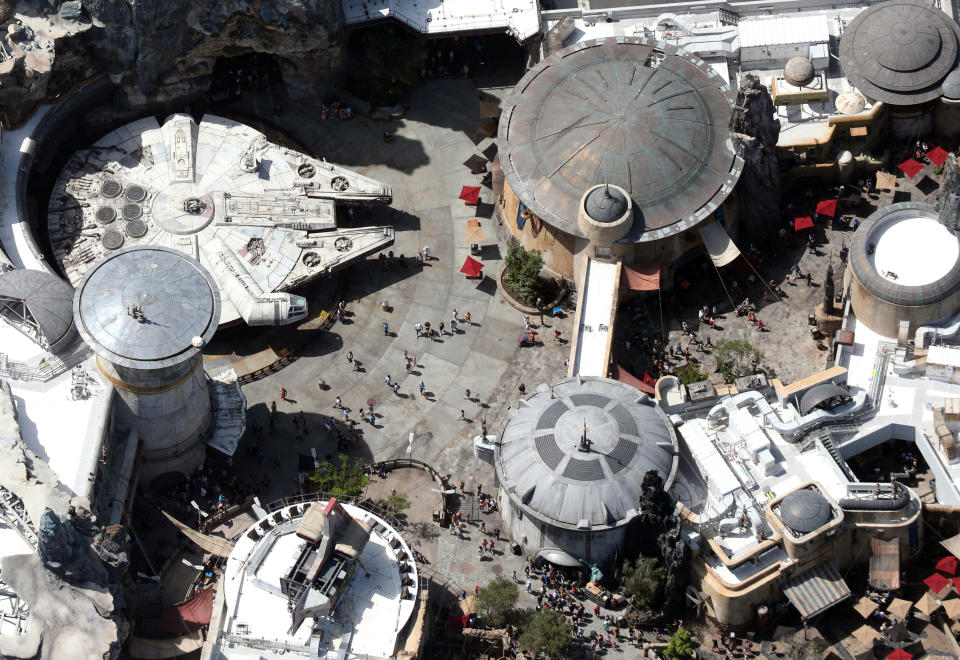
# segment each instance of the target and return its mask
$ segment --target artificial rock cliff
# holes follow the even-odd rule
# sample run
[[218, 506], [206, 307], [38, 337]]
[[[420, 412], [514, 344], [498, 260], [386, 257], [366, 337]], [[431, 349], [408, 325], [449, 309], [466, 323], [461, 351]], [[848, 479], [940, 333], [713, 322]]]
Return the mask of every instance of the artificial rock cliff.
[[780, 130], [780, 122], [775, 117], [775, 110], [770, 94], [756, 75], [748, 74], [741, 79], [730, 123], [730, 130], [745, 162], [744, 169], [737, 188], [741, 215], [740, 236], [757, 237], [778, 226], [780, 214], [781, 179], [776, 147]]
[[54, 98], [76, 84], [115, 66], [123, 72], [122, 86], [132, 107], [192, 97], [208, 89], [217, 58], [256, 53], [275, 55], [290, 95], [303, 96], [327, 89], [340, 67], [342, 12], [339, 0], [65, 0], [0, 0], [0, 28], [5, 36], [0, 53], [0, 106], [8, 124], [18, 123], [38, 101]]

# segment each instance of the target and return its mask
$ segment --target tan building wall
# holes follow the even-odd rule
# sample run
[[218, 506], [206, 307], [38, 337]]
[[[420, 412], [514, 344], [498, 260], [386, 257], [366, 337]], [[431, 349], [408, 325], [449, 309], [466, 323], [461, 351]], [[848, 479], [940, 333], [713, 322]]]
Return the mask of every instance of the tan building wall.
[[532, 214], [525, 224], [523, 230], [518, 229], [516, 220], [520, 201], [505, 179], [503, 195], [497, 201], [497, 209], [502, 223], [512, 237], [519, 241], [524, 248], [530, 250], [535, 249], [541, 251], [546, 269], [555, 275], [572, 282], [574, 278], [574, 237], [542, 222]]
[[854, 273], [851, 278], [849, 290], [852, 307], [859, 321], [874, 331], [887, 337], [894, 338], [898, 336], [899, 322], [903, 320], [908, 321], [911, 333], [921, 326], [954, 313], [960, 306], [960, 290], [940, 301], [929, 305], [913, 306], [898, 305], [881, 300], [870, 294], [862, 285]]

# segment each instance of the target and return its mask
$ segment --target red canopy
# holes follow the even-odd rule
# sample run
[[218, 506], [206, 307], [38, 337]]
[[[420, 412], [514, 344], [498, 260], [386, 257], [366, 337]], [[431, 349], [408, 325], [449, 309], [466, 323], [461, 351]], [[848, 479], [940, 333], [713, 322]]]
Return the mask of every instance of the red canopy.
[[937, 594], [943, 591], [950, 583], [948, 579], [939, 573], [934, 573], [922, 581], [928, 586], [930, 590]]
[[816, 213], [819, 214], [831, 217], [835, 217], [838, 200], [836, 199], [828, 199], [819, 201], [816, 207]]
[[460, 272], [465, 274], [469, 277], [477, 277], [481, 274], [484, 264], [468, 256], [460, 270]]
[[948, 152], [938, 146], [926, 153], [926, 157], [937, 166], [942, 166], [948, 156]]
[[458, 199], [464, 200], [466, 205], [476, 205], [479, 203], [479, 199], [481, 188], [474, 186], [463, 186]]
[[614, 364], [612, 371], [614, 379], [625, 383], [634, 387], [643, 392], [650, 394], [654, 394], [654, 388], [652, 384], [645, 382], [649, 374], [644, 373], [645, 378], [642, 380], [637, 378], [625, 368], [618, 364]]
[[910, 660], [914, 657], [910, 653], [902, 649], [897, 649], [886, 656], [887, 660]]
[[796, 216], [794, 219], [794, 227], [795, 231], [799, 231], [810, 228], [814, 227], [814, 222], [810, 216]]
[[898, 168], [904, 172], [907, 177], [912, 179], [918, 172], [922, 170], [924, 166], [912, 158], [911, 158], [898, 165]]
[[631, 290], [644, 291], [652, 291], [660, 289], [660, 267], [658, 263], [640, 264], [632, 267], [624, 265], [621, 271], [622, 275], [622, 279]]
[[936, 567], [937, 570], [949, 574], [955, 574], [957, 568], [958, 562], [957, 558], [953, 556], [946, 556], [937, 562]]

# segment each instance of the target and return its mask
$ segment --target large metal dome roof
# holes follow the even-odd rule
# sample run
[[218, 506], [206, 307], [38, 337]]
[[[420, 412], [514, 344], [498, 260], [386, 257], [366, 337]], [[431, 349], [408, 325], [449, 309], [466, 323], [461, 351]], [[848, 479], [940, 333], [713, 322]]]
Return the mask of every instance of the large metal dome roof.
[[832, 518], [832, 508], [827, 499], [817, 490], [809, 488], [794, 491], [786, 495], [781, 502], [779, 508], [780, 517], [786, 525], [795, 531], [803, 534], [811, 532], [823, 526]]
[[173, 366], [193, 357], [217, 330], [220, 311], [220, 296], [213, 277], [200, 263], [179, 251], [157, 246], [141, 246], [121, 250], [108, 255], [91, 269], [78, 286], [73, 305], [77, 327], [84, 340], [97, 354], [113, 363], [128, 367], [149, 369]]
[[570, 234], [582, 236], [577, 224], [579, 205], [585, 190], [606, 183], [619, 186], [631, 196], [635, 209], [634, 227], [624, 240], [632, 242], [655, 241], [696, 226], [723, 202], [740, 176], [742, 165], [731, 139], [728, 125], [732, 108], [728, 85], [707, 63], [664, 42], [630, 36], [587, 41], [555, 52], [525, 74], [505, 101], [499, 129], [500, 162], [509, 185], [524, 204], [543, 221]]
[[38, 342], [48, 348], [53, 347], [70, 333], [73, 322], [73, 301], [74, 291], [68, 284], [53, 274], [36, 270], [12, 270], [0, 274], [0, 313], [21, 330], [26, 330], [25, 324], [30, 326], [30, 333]]
[[[678, 447], [676, 435], [667, 417], [648, 397], [629, 385], [605, 378], [582, 378], [556, 382], [527, 397], [502, 426], [495, 465], [502, 490], [506, 489], [514, 503], [530, 515], [556, 526], [578, 529], [616, 526], [628, 522], [636, 513], [644, 474], [651, 469], [658, 471], [668, 490], [676, 473]], [[585, 430], [591, 446], [583, 452], [580, 442]]]
[[941, 95], [940, 85], [957, 64], [959, 47], [960, 29], [947, 15], [923, 0], [891, 0], [865, 9], [849, 24], [840, 42], [840, 59], [844, 72], [858, 89], [872, 99], [895, 105], [909, 105], [933, 100]]

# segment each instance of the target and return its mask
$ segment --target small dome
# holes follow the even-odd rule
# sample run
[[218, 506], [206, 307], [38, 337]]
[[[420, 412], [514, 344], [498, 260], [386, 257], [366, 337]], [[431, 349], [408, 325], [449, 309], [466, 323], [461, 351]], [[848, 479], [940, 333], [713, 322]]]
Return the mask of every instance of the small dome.
[[815, 71], [814, 66], [810, 59], [803, 57], [794, 57], [787, 61], [784, 70], [784, 77], [788, 83], [797, 87], [801, 87], [811, 82], [815, 76]]
[[831, 506], [824, 496], [816, 490], [807, 488], [795, 491], [785, 496], [780, 505], [779, 509], [780, 517], [784, 523], [794, 531], [805, 534], [820, 528], [830, 520], [832, 516]]
[[941, 88], [944, 97], [953, 100], [960, 100], [960, 68], [958, 68], [949, 73], [942, 83]]
[[835, 106], [838, 112], [845, 115], [852, 115], [862, 112], [865, 106], [865, 99], [857, 91], [849, 90], [838, 95], [835, 101]]
[[584, 208], [588, 216], [596, 222], [605, 223], [615, 222], [623, 216], [628, 207], [628, 202], [625, 196], [617, 188], [606, 186], [601, 186], [588, 193], [584, 204]]

